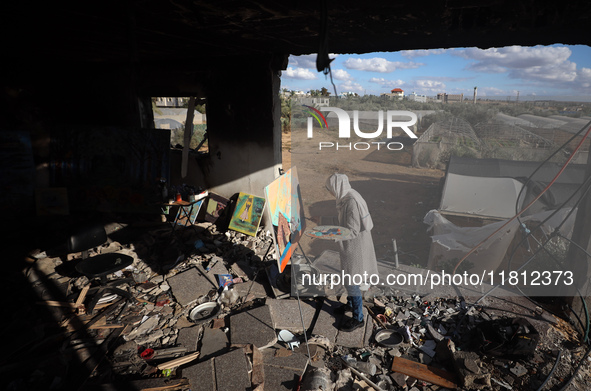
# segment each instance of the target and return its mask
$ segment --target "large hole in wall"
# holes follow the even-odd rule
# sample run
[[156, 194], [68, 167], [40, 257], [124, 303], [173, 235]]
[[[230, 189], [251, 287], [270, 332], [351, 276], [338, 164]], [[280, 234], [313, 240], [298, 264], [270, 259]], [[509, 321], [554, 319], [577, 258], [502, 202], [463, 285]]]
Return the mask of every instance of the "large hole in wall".
[[[152, 107], [154, 119], [154, 124], [156, 129], [171, 129], [171, 137], [170, 141], [171, 149], [183, 149], [185, 142], [185, 126], [187, 119], [187, 113], [190, 97], [152, 97]], [[189, 147], [192, 152], [201, 155], [207, 154], [209, 150], [207, 132], [206, 98], [198, 98], [195, 102], [195, 110], [193, 114], [193, 127]]]
[[[316, 71], [316, 54], [292, 56], [281, 76], [282, 156], [284, 169], [297, 166], [304, 205], [304, 214], [312, 226], [328, 224], [336, 219], [335, 199], [324, 188], [325, 179], [335, 172], [347, 174], [353, 188], [360, 192], [367, 202], [374, 224], [372, 235], [377, 257], [394, 262], [395, 254], [403, 264], [425, 267], [430, 257], [431, 239], [423, 219], [429, 211], [440, 208], [445, 169], [452, 156], [477, 159], [474, 172], [484, 172], [483, 159], [497, 159], [517, 167], [535, 167], [591, 120], [591, 92], [590, 86], [591, 49], [588, 45], [556, 45], [530, 47], [516, 46], [485, 49], [471, 48], [412, 50], [359, 54], [331, 54], [331, 76]], [[414, 112], [418, 120], [409, 129], [419, 138], [413, 139], [399, 127], [393, 127], [391, 138], [386, 133], [388, 111]], [[300, 243], [308, 255], [317, 256], [335, 244], [303, 237]], [[562, 165], [584, 135], [579, 135], [550, 162]], [[572, 164], [585, 164], [590, 146], [588, 139], [573, 157]], [[347, 114], [350, 134], [342, 135], [336, 108]], [[478, 182], [471, 178], [467, 183], [473, 187]], [[496, 196], [497, 204], [502, 205], [501, 198]]]

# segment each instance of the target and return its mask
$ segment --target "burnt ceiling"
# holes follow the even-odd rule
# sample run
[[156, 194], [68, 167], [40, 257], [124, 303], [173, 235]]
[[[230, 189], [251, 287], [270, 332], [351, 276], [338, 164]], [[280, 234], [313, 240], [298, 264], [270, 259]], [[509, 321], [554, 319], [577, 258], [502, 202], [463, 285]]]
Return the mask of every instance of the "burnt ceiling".
[[409, 0], [368, 2], [345, 0], [324, 2], [304, 0], [279, 2], [270, 0], [242, 1], [137, 0], [113, 2], [46, 2], [33, 4], [29, 2], [5, 2], [1, 16], [3, 47], [12, 62], [69, 62], [73, 61], [96, 62], [168, 62], [190, 60], [204, 61], [208, 58], [226, 56], [268, 54], [305, 54], [318, 52], [321, 23], [321, 5], [326, 4], [328, 51], [335, 53], [357, 53], [455, 47], [498, 47], [516, 44], [527, 45], [562, 43], [571, 44], [589, 44], [589, 7], [587, 1], [489, 0]]

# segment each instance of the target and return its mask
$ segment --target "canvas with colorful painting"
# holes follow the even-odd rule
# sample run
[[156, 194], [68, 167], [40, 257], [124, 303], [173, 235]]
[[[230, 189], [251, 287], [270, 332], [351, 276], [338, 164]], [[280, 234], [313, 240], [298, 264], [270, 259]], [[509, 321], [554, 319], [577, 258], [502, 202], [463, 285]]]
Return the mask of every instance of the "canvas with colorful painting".
[[194, 224], [196, 220], [204, 200], [202, 199], [193, 204], [190, 208], [185, 207], [183, 212], [183, 208], [179, 207], [176, 220], [176, 224], [180, 226], [188, 226]]
[[281, 272], [285, 269], [295, 249], [305, 227], [305, 220], [303, 214], [303, 208], [296, 166], [292, 168], [279, 177], [265, 188], [265, 195], [273, 228], [275, 244], [279, 255], [278, 262], [278, 267]]
[[209, 196], [207, 200], [207, 205], [204, 219], [209, 222], [215, 223], [223, 209], [224, 209], [229, 201], [227, 198], [218, 195], [214, 193], [209, 193]]
[[252, 236], [256, 236], [257, 230], [259, 226], [262, 216], [265, 203], [265, 199], [264, 198], [240, 192], [237, 199], [235, 208], [228, 228], [232, 230]]

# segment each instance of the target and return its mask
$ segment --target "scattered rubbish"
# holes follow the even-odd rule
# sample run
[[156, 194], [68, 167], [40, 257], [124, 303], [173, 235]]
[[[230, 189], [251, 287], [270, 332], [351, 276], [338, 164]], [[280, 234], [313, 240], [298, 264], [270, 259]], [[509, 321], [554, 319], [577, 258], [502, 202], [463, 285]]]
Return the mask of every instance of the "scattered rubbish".
[[[88, 354], [90, 341], [81, 339], [81, 325], [100, 344], [112, 335], [121, 335], [124, 343], [107, 352], [103, 362], [114, 376], [144, 377], [141, 389], [166, 386], [146, 381], [166, 378], [185, 391], [207, 379], [223, 379], [224, 384], [234, 379], [236, 359], [240, 361], [240, 382], [254, 389], [274, 389], [294, 381], [308, 367], [301, 380], [301, 391], [333, 386], [337, 389], [411, 390], [452, 389], [459, 385], [464, 389], [498, 389], [522, 391], [539, 387], [546, 380], [549, 389], [570, 376], [584, 353], [581, 349], [565, 349], [565, 335], [570, 346], [580, 346], [577, 330], [559, 319], [560, 333], [549, 323], [549, 329], [539, 327], [541, 317], [555, 319], [547, 311], [530, 320], [503, 317], [508, 313], [517, 313], [514, 307], [494, 312], [501, 302], [488, 298], [488, 310], [468, 306], [462, 298], [441, 298], [379, 288], [365, 303], [367, 327], [356, 333], [342, 333], [334, 326], [339, 319], [332, 311], [337, 305], [332, 298], [296, 300], [290, 296], [292, 272], [298, 282], [304, 273], [320, 273], [313, 261], [309, 267], [296, 252], [291, 259], [303, 263], [293, 269], [290, 264], [279, 274], [277, 262], [268, 262], [267, 253], [275, 253], [272, 234], [259, 229], [255, 238], [233, 231], [218, 232], [213, 225], [204, 224], [205, 230], [179, 230], [172, 241], [169, 229], [154, 230], [128, 247], [115, 242], [109, 243], [109, 250], [130, 254], [135, 260], [129, 268], [121, 270], [118, 277], [129, 280], [123, 287], [132, 297], [127, 301], [119, 295], [105, 295], [96, 307], [96, 315], [89, 315], [85, 304], [92, 296], [87, 277], [63, 278], [71, 293], [70, 297], [52, 301], [44, 297], [38, 304], [65, 312], [60, 324], [65, 332], [73, 332], [70, 345], [82, 354]], [[307, 346], [300, 339], [303, 322], [308, 329]], [[60, 261], [44, 258], [51, 273]], [[266, 277], [257, 278], [259, 271], [268, 272]], [[167, 269], [163, 265], [175, 263], [175, 267]], [[270, 299], [270, 288], [278, 295]], [[582, 370], [574, 380], [582, 381]], [[105, 368], [100, 366], [95, 373], [100, 374]], [[90, 251], [105, 252], [106, 247]], [[280, 287], [288, 293], [281, 296]]]
[[302, 379], [302, 383], [300, 387], [300, 391], [334, 390], [334, 384], [331, 379], [331, 373], [329, 369], [325, 368], [318, 368], [310, 366], [306, 369]]
[[198, 324], [202, 323], [208, 320], [217, 315], [220, 309], [218, 304], [214, 302], [207, 302], [197, 306], [190, 312], [189, 317], [192, 321]]
[[140, 355], [141, 357], [146, 360], [151, 360], [154, 356], [154, 349], [148, 348], [144, 350], [140, 353]]
[[353, 367], [346, 361], [341, 357], [341, 360], [351, 371], [353, 373], [364, 381], [375, 390], [378, 391], [384, 391], [384, 390], [374, 383], [367, 377], [362, 373]]
[[180, 366], [181, 365], [186, 364], [194, 360], [199, 356], [199, 352], [195, 352], [195, 353], [182, 357], [163, 363], [157, 365], [157, 368], [161, 370], [168, 369], [173, 369]]
[[394, 357], [393, 360], [391, 370], [421, 380], [440, 386], [454, 389], [457, 388], [457, 381], [454, 373], [445, 371], [441, 369], [429, 366], [400, 357]]
[[408, 343], [411, 342], [412, 338], [412, 337], [409, 326], [405, 326], [402, 330], [402, 334], [404, 339], [404, 342]]
[[373, 377], [376, 373], [377, 369], [376, 365], [370, 362], [359, 361], [349, 355], [345, 355], [340, 357], [348, 366], [366, 374]]
[[237, 292], [233, 289], [228, 289], [227, 285], [223, 290], [221, 294], [219, 299], [221, 303], [227, 306], [229, 306], [233, 304], [237, 301], [239, 297]]
[[462, 386], [469, 389], [483, 389], [491, 386], [491, 374], [482, 368], [481, 367], [481, 361], [480, 361], [477, 353], [473, 352], [468, 352], [460, 351], [454, 353], [454, 365], [456, 372], [459, 376]]
[[377, 331], [374, 337], [375, 341], [382, 346], [392, 348], [396, 347], [403, 342], [404, 338], [401, 333], [397, 331], [389, 329], [382, 329]]
[[217, 277], [218, 282], [218, 286], [221, 288], [225, 287], [231, 284], [233, 284], [233, 278], [231, 274], [218, 274]]
[[294, 334], [287, 330], [281, 330], [278, 334], [278, 340], [285, 343], [292, 351], [300, 345], [300, 341], [296, 338]]
[[498, 356], [530, 356], [534, 354], [537, 345], [539, 341], [539, 335], [535, 328], [524, 318], [516, 318], [514, 319], [500, 319], [483, 322], [476, 326], [475, 331], [475, 341], [478, 345], [478, 349], [483, 353]]

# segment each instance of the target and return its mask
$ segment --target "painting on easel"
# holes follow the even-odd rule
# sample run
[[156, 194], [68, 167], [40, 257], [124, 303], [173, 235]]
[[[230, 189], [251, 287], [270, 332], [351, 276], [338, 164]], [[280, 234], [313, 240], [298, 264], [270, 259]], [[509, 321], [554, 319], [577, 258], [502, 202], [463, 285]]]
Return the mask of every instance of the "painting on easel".
[[277, 260], [279, 271], [283, 272], [289, 261], [305, 228], [305, 221], [303, 213], [303, 207], [296, 167], [293, 167], [275, 180], [265, 188], [265, 194], [273, 228], [274, 238], [277, 251], [279, 255]]
[[198, 215], [201, 207], [204, 201], [205, 200], [200, 200], [191, 207], [187, 217], [179, 206], [177, 214], [176, 222], [177, 220], [177, 225], [182, 226], [189, 226], [195, 224]]
[[235, 208], [228, 228], [251, 236], [256, 236], [257, 230], [259, 226], [263, 212], [265, 202], [264, 198], [244, 193], [239, 193]]

